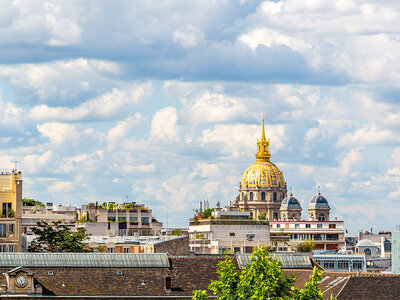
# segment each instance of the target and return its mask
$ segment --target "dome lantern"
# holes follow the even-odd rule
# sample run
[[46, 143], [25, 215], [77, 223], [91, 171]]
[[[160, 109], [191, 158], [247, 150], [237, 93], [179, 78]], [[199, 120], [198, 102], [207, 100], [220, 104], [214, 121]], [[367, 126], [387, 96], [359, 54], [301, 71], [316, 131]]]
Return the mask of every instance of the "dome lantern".
[[256, 155], [257, 161], [264, 161], [269, 162], [270, 160], [269, 143], [269, 139], [267, 140], [265, 136], [264, 120], [264, 116], [263, 114], [262, 123], [262, 130], [261, 139], [257, 139], [257, 151]]

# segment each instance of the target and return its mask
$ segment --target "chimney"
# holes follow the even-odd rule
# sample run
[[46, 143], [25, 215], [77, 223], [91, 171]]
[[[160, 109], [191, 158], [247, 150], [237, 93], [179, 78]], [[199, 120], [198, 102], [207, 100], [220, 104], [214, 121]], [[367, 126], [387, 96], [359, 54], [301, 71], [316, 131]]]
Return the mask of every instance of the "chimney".
[[165, 276], [164, 285], [164, 286], [166, 293], [171, 293], [171, 288], [172, 284], [171, 280], [171, 276], [167, 276], [169, 275]]

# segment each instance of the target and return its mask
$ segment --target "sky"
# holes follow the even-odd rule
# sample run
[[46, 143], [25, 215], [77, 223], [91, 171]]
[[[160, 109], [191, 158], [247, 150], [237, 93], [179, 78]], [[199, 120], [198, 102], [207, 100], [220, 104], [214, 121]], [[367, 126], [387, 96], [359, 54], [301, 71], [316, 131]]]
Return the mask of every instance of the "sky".
[[265, 112], [266, 134], [270, 139], [271, 160], [283, 171], [288, 186], [303, 206], [303, 219], [307, 216], [307, 205], [319, 186], [332, 208], [331, 217], [343, 220], [348, 231], [367, 230], [390, 230], [400, 223], [400, 105], [400, 1], [311, 0], [259, 1], [254, 0], [228, 1], [173, 1], [73, 1], [0, 0], [0, 170], [12, 170], [16, 160], [24, 178], [23, 196], [54, 204], [75, 205], [106, 201], [143, 203], [153, 210], [153, 215], [170, 227], [188, 227], [188, 220], [203, 199], [208, 199], [212, 207], [218, 201], [225, 205], [236, 198], [241, 175], [255, 159], [256, 139], [261, 135], [261, 112]]

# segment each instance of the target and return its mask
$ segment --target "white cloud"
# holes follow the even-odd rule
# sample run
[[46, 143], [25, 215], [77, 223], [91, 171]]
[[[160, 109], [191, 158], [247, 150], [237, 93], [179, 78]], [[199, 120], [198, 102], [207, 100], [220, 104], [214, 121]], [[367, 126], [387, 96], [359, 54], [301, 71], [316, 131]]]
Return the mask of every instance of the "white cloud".
[[182, 141], [182, 133], [181, 128], [177, 125], [178, 117], [177, 111], [175, 107], [165, 107], [155, 113], [152, 119], [150, 137], [154, 140], [170, 140], [176, 142]]
[[174, 42], [179, 44], [183, 47], [188, 48], [193, 48], [197, 46], [198, 46], [198, 44], [202, 42], [203, 38], [203, 33], [197, 28], [193, 26], [188, 26], [188, 27], [184, 29], [176, 30], [173, 32], [173, 38]]
[[[257, 138], [260, 138], [261, 134], [261, 125], [252, 125], [236, 124], [234, 125], [215, 125], [213, 129], [207, 129], [203, 131], [199, 140], [202, 146], [206, 149], [209, 147], [215, 147], [227, 155], [226, 158], [237, 158], [243, 156], [248, 156], [250, 152], [256, 154], [256, 144]], [[274, 152], [279, 150], [286, 143], [284, 125], [270, 126], [266, 125], [266, 134], [270, 139], [270, 151], [273, 156]]]
[[[22, 91], [27, 90], [32, 90], [38, 97], [40, 102], [63, 103], [71, 106], [71, 99], [78, 97], [93, 90], [105, 91], [104, 87], [108, 87], [117, 83], [107, 78], [108, 75], [114, 75], [120, 73], [120, 68], [119, 64], [108, 61], [94, 60], [79, 58], [78, 59], [54, 61], [55, 62], [35, 63], [31, 63], [12, 65], [2, 65], [0, 69], [0, 76], [8, 78], [12, 86]], [[32, 95], [30, 94], [25, 101], [32, 101]], [[21, 98], [17, 102], [24, 102]]]
[[46, 43], [51, 46], [64, 46], [71, 45], [75, 44], [79, 42], [81, 37], [81, 29], [79, 25], [72, 19], [64, 17], [60, 12], [60, 8], [54, 4], [50, 3], [44, 3], [43, 6], [46, 12], [45, 17], [47, 28], [50, 35], [49, 39]]
[[147, 98], [152, 94], [153, 89], [151, 83], [145, 83], [147, 84], [138, 85], [134, 84], [126, 89], [119, 89], [115, 88], [111, 92], [107, 93], [83, 103], [76, 107], [50, 107], [46, 105], [39, 105], [32, 108], [29, 114], [32, 119], [38, 121], [50, 120], [69, 121], [76, 121], [86, 119], [96, 120], [101, 119], [107, 120], [126, 115], [134, 105]]
[[248, 117], [251, 112], [248, 108], [248, 106], [252, 101], [245, 99], [239, 99], [234, 97], [230, 97], [222, 93], [213, 93], [206, 91], [200, 94], [192, 96], [189, 98], [180, 98], [183, 104], [183, 108], [180, 112], [180, 116], [183, 121], [187, 123], [199, 124], [200, 123], [221, 123], [240, 119], [244, 119], [244, 115]]
[[50, 193], [63, 193], [71, 191], [73, 187], [72, 183], [68, 181], [56, 181], [48, 186], [47, 191]]
[[354, 132], [347, 133], [340, 135], [338, 139], [336, 144], [340, 147], [344, 147], [358, 145], [366, 145], [389, 144], [396, 143], [400, 142], [400, 136], [395, 132], [388, 130], [379, 130], [374, 124], [369, 126], [364, 126]]

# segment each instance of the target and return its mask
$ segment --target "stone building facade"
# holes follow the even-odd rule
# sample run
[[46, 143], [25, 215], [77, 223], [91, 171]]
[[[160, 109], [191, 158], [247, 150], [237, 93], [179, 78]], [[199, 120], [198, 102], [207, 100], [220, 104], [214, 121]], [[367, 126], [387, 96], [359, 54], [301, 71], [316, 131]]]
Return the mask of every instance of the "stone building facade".
[[0, 205], [1, 209], [0, 226], [0, 252], [20, 252], [22, 247], [22, 177], [21, 172], [14, 170], [11, 172], [0, 172]]

